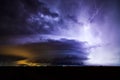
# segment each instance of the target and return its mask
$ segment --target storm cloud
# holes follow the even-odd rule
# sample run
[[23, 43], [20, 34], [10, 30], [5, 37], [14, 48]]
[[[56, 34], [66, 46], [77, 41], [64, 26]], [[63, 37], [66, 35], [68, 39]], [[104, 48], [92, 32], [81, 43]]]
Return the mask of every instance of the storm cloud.
[[[79, 62], [81, 61], [79, 60], [78, 59], [78, 54], [83, 54], [79, 56], [79, 58], [82, 62], [81, 56], [85, 55], [86, 60], [89, 59], [87, 63], [88, 64], [95, 64], [106, 65], [113, 64], [117, 65], [120, 60], [120, 49], [119, 51], [120, 45], [119, 47], [120, 39], [119, 35], [120, 29], [120, 10], [119, 6], [120, 4], [119, 0], [66, 0], [11, 0], [13, 1], [7, 0], [1, 0], [0, 3], [0, 43], [1, 47], [6, 46], [21, 46], [25, 48], [23, 49], [27, 49], [27, 47], [35, 45], [36, 48], [33, 47], [29, 48], [33, 51], [27, 51], [39, 54], [39, 50], [37, 49], [43, 49], [42, 46], [48, 46], [52, 48], [44, 48], [50, 52], [45, 52], [43, 51], [45, 59], [47, 59], [49, 54], [53, 55], [55, 60], [51, 59], [51, 58], [54, 58], [51, 56], [49, 58], [54, 62], [52, 64], [56, 63], [57, 64], [56, 60], [60, 57], [60, 61], [64, 58], [63, 55], [64, 54], [68, 53], [67, 56], [72, 55], [74, 55], [78, 61]], [[40, 54], [36, 59], [43, 59]], [[59, 51], [54, 53], [56, 49], [56, 48], [60, 50]], [[13, 53], [16, 48], [16, 47], [13, 47]], [[66, 52], [62, 51], [64, 50], [69, 50]], [[62, 61], [58, 63], [62, 64]], [[74, 58], [70, 58], [71, 60]], [[59, 53], [61, 54], [56, 54]], [[113, 59], [112, 61], [110, 60]], [[72, 63], [67, 63], [70, 64]]]

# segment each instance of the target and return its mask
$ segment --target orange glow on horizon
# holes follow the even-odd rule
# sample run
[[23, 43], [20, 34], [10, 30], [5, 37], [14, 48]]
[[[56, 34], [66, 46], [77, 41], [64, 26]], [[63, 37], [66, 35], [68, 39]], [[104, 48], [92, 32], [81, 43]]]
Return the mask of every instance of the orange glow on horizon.
[[16, 64], [19, 66], [20, 65], [33, 66], [43, 66], [43, 64], [32, 62], [31, 62], [27, 60], [18, 60], [20, 61], [16, 61]]

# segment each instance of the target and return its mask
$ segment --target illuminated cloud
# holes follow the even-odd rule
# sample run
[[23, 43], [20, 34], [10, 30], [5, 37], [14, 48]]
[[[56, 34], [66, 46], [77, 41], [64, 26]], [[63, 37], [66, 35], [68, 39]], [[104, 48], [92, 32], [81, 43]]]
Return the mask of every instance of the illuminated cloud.
[[[50, 40], [59, 42], [63, 41], [64, 44], [67, 44], [67, 41], [69, 42], [69, 40], [74, 40], [69, 44], [74, 45], [74, 41], [76, 41], [79, 43], [85, 43], [83, 47], [87, 48], [82, 50], [84, 53], [84, 51], [90, 54], [86, 56], [89, 57], [87, 64], [98, 64], [103, 65], [116, 64], [120, 61], [120, 57], [116, 57], [120, 55], [119, 51], [119, 47], [120, 37], [118, 36], [120, 31], [119, 8], [118, 4], [119, 6], [118, 0], [68, 0], [70, 1], [64, 0], [28, 0], [30, 1], [24, 0], [18, 0], [8, 1], [4, 1], [4, 0], [0, 2], [0, 6], [4, 7], [1, 10], [0, 17], [0, 35], [4, 37], [0, 37], [0, 43], [1, 45], [8, 44], [23, 45], [35, 43], [46, 43]], [[15, 53], [23, 53], [20, 55], [22, 55], [27, 52], [22, 51], [22, 52], [17, 49], [15, 50], [10, 51], [10, 52]], [[70, 54], [72, 55], [79, 56], [75, 52], [78, 47]], [[80, 50], [81, 48], [81, 44], [77, 44], [75, 45], [80, 46]], [[63, 38], [64, 39], [68, 40], [66, 41], [64, 42]], [[28, 55], [23, 55], [26, 56]]]

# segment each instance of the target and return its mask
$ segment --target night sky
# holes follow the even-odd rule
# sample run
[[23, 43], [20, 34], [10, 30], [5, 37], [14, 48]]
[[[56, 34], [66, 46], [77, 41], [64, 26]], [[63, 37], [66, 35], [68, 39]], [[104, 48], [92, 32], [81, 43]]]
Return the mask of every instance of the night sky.
[[0, 66], [13, 66], [26, 65], [31, 66], [54, 65], [66, 65], [71, 66], [69, 65], [86, 66], [90, 65], [99, 66], [99, 65], [106, 66], [120, 66], [120, 35], [119, 37], [120, 31], [120, 1], [118, 0], [63, 0], [0, 0]]

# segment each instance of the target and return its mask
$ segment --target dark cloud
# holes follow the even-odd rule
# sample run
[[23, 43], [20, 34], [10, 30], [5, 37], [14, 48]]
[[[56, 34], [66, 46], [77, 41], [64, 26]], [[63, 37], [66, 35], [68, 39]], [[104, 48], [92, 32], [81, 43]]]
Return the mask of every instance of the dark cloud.
[[[86, 26], [86, 24], [94, 24], [91, 26], [93, 30], [93, 32], [98, 34], [97, 31], [101, 33], [99, 34], [102, 35], [102, 40], [118, 46], [119, 46], [120, 38], [118, 35], [120, 31], [120, 14], [119, 16], [120, 10], [120, 4], [119, 0], [68, 0], [17, 0], [11, 0], [13, 1], [7, 0], [1, 0], [0, 3], [0, 45], [7, 45], [5, 44], [12, 46], [16, 44], [18, 48], [22, 46], [25, 49], [38, 55], [33, 61], [39, 62], [43, 61], [44, 62], [49, 62], [52, 64], [82, 64], [84, 59], [86, 59], [88, 54], [87, 53], [85, 48], [84, 47], [85, 44], [81, 41], [77, 42], [82, 36], [82, 27]], [[61, 38], [57, 40], [55, 40], [56, 36]], [[48, 35], [52, 35], [49, 37], [44, 35], [44, 34]], [[43, 35], [43, 38], [41, 39], [40, 35]], [[96, 41], [96, 36], [95, 39], [91, 39]], [[88, 36], [89, 38], [89, 34], [87, 34]], [[108, 37], [109, 35], [109, 39], [108, 41]], [[47, 39], [43, 39], [47, 37]], [[22, 37], [20, 36], [23, 35]], [[45, 42], [40, 42], [43, 41]], [[44, 54], [39, 54], [42, 53]]]
[[[82, 43], [73, 40], [69, 40], [63, 39], [58, 41], [52, 40], [48, 40], [48, 42], [33, 44], [32, 45], [34, 46], [30, 47], [31, 46], [27, 45], [31, 50], [32, 53], [32, 51], [36, 51], [36, 55], [38, 52], [38, 56], [34, 59], [32, 60], [40, 63], [48, 63], [52, 65], [82, 65], [80, 66], [85, 65], [83, 61], [86, 60], [87, 60], [87, 56], [88, 54], [85, 49], [84, 47], [84, 43], [80, 42]], [[40, 46], [36, 48], [35, 46]]]
[[[28, 57], [24, 57], [21, 55], [17, 57], [21, 57], [19, 58], [18, 58], [8, 52], [9, 53], [6, 53], [4, 52], [8, 50], [6, 49], [10, 49], [6, 47], [1, 47], [0, 52], [4, 53], [2, 54], [3, 56], [0, 55], [1, 59], [2, 62], [3, 60], [3, 64], [6, 60], [7, 62], [6, 57], [9, 61], [10, 58], [10, 61], [6, 63], [13, 62], [14, 62], [18, 60], [23, 60], [25, 58], [30, 61], [33, 62], [40, 63], [44, 63], [52, 65], [81, 65], [81, 66], [85, 65], [83, 61], [88, 59], [87, 58], [88, 53], [86, 52], [86, 48], [84, 46], [85, 43], [76, 41], [74, 40], [60, 39], [62, 40], [48, 40], [45, 42], [39, 43], [35, 43], [20, 45], [14, 45], [12, 46], [11, 44], [11, 48], [14, 52], [14, 49], [19, 51], [23, 50], [27, 50], [25, 51], [30, 53], [28, 54], [34, 55], [34, 57], [30, 56], [32, 57], [27, 58]], [[8, 54], [10, 55], [7, 55], [7, 57], [4, 55]], [[17, 52], [13, 54], [18, 54]], [[23, 55], [26, 54], [28, 53], [24, 53]], [[9, 47], [9, 45], [7, 46]], [[12, 61], [11, 59], [12, 57]]]
[[[92, 15], [96, 10], [93, 5], [94, 5], [94, 1], [92, 4], [92, 2], [88, 0], [82, 1], [84, 0], [72, 0], [68, 1], [62, 0], [51, 0], [53, 1], [45, 0], [11, 0], [13, 1], [5, 0], [1, 0], [0, 5], [0, 13], [1, 11], [0, 16], [0, 35], [14, 35], [18, 34], [21, 35], [28, 34], [45, 33], [50, 33], [54, 28], [59, 25], [64, 26], [64, 24], [66, 25], [67, 23], [59, 23], [58, 22], [56, 26], [56, 22], [54, 20], [51, 24], [51, 20], [49, 21], [48, 19], [47, 21], [40, 17], [40, 15], [43, 15], [44, 17], [53, 18], [58, 18], [58, 15], [62, 22], [64, 22], [64, 20], [72, 20], [72, 21], [77, 23], [78, 22], [77, 19], [79, 12], [82, 11], [83, 8], [89, 6], [87, 7], [91, 8], [89, 12], [91, 15], [89, 16], [93, 16]], [[97, 8], [101, 7], [102, 4], [104, 8], [104, 10], [102, 7], [101, 14], [96, 18], [99, 18], [95, 20], [101, 19], [102, 22], [104, 18], [103, 14], [107, 12], [104, 11], [107, 11], [108, 7], [107, 8], [108, 3], [113, 3], [117, 2], [117, 0], [114, 1], [114, 2], [111, 0], [94, 0]], [[33, 22], [28, 21], [31, 17], [34, 18]], [[92, 21], [94, 20], [90, 18], [90, 21]], [[47, 27], [46, 26], [50, 28], [48, 29], [44, 28]], [[35, 19], [37, 16], [37, 20]], [[112, 4], [108, 4], [110, 5]]]
[[[45, 7], [47, 6], [43, 3], [37, 0], [14, 0], [10, 1], [6, 0], [2, 0], [0, 3], [0, 11], [1, 9], [0, 18], [0, 25], [1, 25], [0, 29], [0, 33], [1, 37], [3, 35], [18, 35], [16, 34], [20, 35], [29, 34], [40, 33], [45, 32], [44, 28], [43, 30], [42, 27], [44, 24], [48, 24], [47, 23], [40, 20], [39, 19], [39, 24], [41, 21], [42, 25], [37, 25], [36, 22], [35, 22], [31, 24], [30, 23], [32, 22], [27, 22], [27, 18], [28, 19], [33, 15], [37, 15], [38, 13], [49, 16], [53, 17], [57, 17], [58, 15], [59, 14], [50, 11], [48, 7]], [[38, 26], [40, 31], [37, 31], [37, 26]]]

